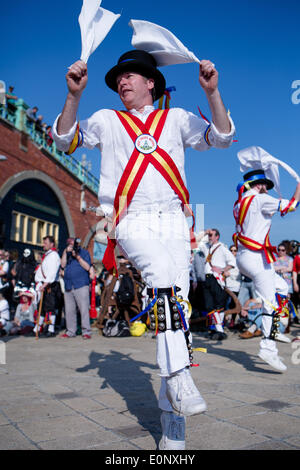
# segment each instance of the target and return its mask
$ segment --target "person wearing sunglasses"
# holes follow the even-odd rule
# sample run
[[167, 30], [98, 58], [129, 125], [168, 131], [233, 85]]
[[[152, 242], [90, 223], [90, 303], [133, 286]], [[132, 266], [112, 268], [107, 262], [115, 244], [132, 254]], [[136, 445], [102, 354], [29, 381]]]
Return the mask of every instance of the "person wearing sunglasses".
[[277, 249], [278, 255], [277, 259], [274, 263], [274, 267], [276, 272], [287, 282], [288, 286], [288, 290], [289, 294], [291, 294], [293, 290], [292, 281], [293, 259], [292, 257], [288, 255], [287, 249], [285, 245], [281, 243], [278, 247]]

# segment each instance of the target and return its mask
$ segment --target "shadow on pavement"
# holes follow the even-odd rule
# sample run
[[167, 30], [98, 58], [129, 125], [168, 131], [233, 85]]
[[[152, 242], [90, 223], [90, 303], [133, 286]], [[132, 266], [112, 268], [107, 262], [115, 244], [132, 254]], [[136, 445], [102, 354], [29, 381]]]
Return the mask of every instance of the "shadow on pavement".
[[[105, 380], [100, 389], [111, 388], [125, 400], [128, 411], [138, 419], [138, 426], [132, 429], [124, 430], [128, 436], [130, 432], [137, 434], [132, 436], [133, 438], [142, 437], [147, 432], [151, 434], [156, 442], [158, 443], [161, 431], [160, 426], [160, 411], [158, 407], [158, 402], [151, 383], [151, 374], [144, 371], [143, 368], [149, 368], [157, 370], [157, 367], [146, 362], [134, 360], [127, 354], [123, 354], [119, 351], [115, 351], [111, 350], [109, 354], [103, 354], [92, 351], [89, 356], [89, 364], [83, 367], [76, 369], [77, 372], [86, 372], [97, 369], [99, 377]], [[117, 431], [122, 433], [122, 428]]]
[[193, 337], [193, 348], [201, 347], [205, 346], [207, 349], [207, 353], [227, 358], [231, 361], [233, 361], [243, 366], [247, 370], [253, 372], [258, 372], [266, 374], [277, 375], [281, 373], [273, 369], [256, 355], [250, 354], [241, 350], [236, 351], [236, 350], [225, 349], [224, 347], [219, 347], [226, 344], [226, 340], [224, 341], [206, 341], [204, 346], [204, 342], [201, 338]]

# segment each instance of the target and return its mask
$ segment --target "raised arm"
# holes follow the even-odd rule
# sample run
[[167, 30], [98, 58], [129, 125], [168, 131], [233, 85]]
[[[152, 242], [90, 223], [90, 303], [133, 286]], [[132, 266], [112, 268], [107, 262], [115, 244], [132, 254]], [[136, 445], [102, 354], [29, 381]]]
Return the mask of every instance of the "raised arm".
[[221, 133], [228, 134], [231, 130], [231, 125], [218, 88], [218, 73], [211, 61], [207, 60], [202, 60], [200, 63], [199, 82], [205, 93], [209, 104], [212, 116], [212, 120], [217, 129]]
[[67, 74], [66, 73], [66, 78], [68, 89], [68, 93], [64, 107], [61, 115], [58, 121], [57, 132], [60, 136], [68, 133], [76, 121], [76, 117], [79, 104], [82, 93], [87, 84], [88, 79], [87, 66], [83, 61], [80, 60], [71, 65]]

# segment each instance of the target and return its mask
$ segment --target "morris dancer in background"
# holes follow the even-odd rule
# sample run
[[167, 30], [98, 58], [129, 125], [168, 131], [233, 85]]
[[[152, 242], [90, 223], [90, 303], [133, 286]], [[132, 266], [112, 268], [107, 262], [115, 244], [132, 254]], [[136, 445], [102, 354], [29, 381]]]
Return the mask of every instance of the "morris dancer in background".
[[60, 295], [61, 295], [60, 287], [58, 279], [60, 266], [60, 257], [57, 252], [55, 246], [55, 239], [51, 236], [45, 236], [43, 239], [43, 245], [44, 253], [41, 264], [38, 267], [35, 274], [36, 289], [37, 293], [44, 292], [42, 303], [42, 313], [39, 319], [39, 325], [35, 324], [34, 333], [44, 323], [45, 319], [48, 325], [48, 330], [46, 334], [47, 337], [55, 337], [55, 329], [56, 313]]
[[[269, 196], [268, 191], [274, 187], [274, 182], [266, 176], [262, 169], [256, 169], [245, 173], [243, 182], [238, 187], [239, 197], [235, 204], [234, 213], [236, 224], [236, 231], [233, 238], [238, 247], [237, 260], [237, 266], [242, 273], [253, 280], [255, 290], [263, 302], [262, 332], [264, 336], [260, 343], [259, 357], [275, 369], [281, 372], [285, 371], [286, 367], [279, 357], [275, 341], [282, 305], [277, 306], [276, 297], [276, 291], [286, 296], [288, 291], [287, 283], [276, 273], [273, 264], [275, 260], [274, 253], [277, 249], [270, 244], [269, 235], [273, 215], [279, 211], [282, 215], [295, 210], [299, 203], [300, 197], [300, 183], [297, 184], [296, 190], [291, 200], [280, 199]], [[251, 164], [251, 153], [256, 154], [256, 148], [250, 148], [247, 155]]]

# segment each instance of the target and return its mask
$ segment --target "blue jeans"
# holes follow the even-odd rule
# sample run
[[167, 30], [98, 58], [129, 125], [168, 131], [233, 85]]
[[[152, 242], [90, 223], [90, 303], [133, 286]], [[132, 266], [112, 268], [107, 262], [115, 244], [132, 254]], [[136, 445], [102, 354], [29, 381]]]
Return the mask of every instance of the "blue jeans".
[[[262, 321], [262, 315], [261, 317], [262, 310], [263, 309], [260, 308], [256, 309], [248, 310], [248, 319], [251, 323], [255, 323], [258, 329], [261, 329]], [[257, 315], [258, 317], [256, 320]], [[260, 316], [258, 316], [259, 314]]]
[[250, 299], [251, 298], [256, 298], [257, 296], [255, 293], [254, 285], [252, 281], [250, 282], [246, 282], [242, 281], [241, 284], [238, 296], [238, 299], [243, 307], [246, 302], [246, 301]]
[[33, 322], [29, 320], [24, 320], [20, 323], [20, 327], [22, 328], [26, 326], [31, 326], [33, 329], [35, 325], [34, 322]]

